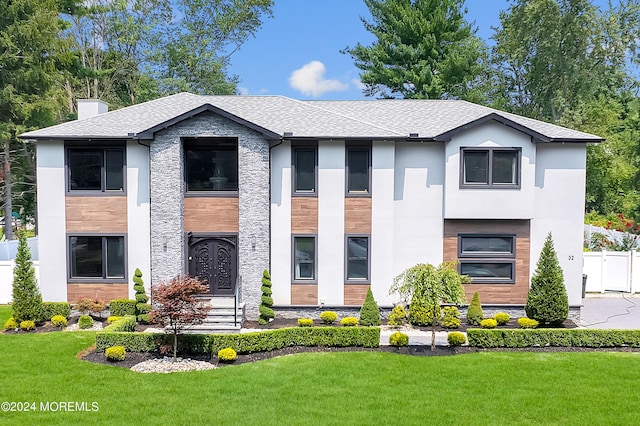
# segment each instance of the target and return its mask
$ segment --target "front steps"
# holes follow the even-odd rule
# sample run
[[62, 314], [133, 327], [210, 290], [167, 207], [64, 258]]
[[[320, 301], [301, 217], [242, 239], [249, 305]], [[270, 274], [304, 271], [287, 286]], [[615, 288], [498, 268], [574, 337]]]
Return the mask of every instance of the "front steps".
[[214, 334], [239, 333], [240, 331], [244, 316], [244, 303], [238, 303], [236, 309], [237, 323], [234, 325], [234, 297], [214, 296], [213, 297], [200, 299], [209, 302], [213, 307], [209, 312], [208, 315], [201, 324], [191, 326], [185, 329], [185, 333], [200, 334]]

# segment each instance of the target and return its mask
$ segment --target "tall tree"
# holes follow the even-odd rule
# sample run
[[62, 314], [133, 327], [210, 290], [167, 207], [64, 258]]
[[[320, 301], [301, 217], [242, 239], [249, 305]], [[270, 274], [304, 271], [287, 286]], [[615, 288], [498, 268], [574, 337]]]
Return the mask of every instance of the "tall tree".
[[364, 93], [368, 96], [379, 95], [386, 98], [401, 96], [405, 98], [463, 98], [477, 101], [476, 80], [484, 71], [485, 45], [474, 33], [472, 27], [464, 18], [463, 0], [364, 0], [372, 15], [372, 22], [361, 18], [365, 28], [377, 38], [371, 46], [364, 46], [359, 43], [354, 47], [347, 47], [342, 52], [350, 55], [362, 72], [360, 77], [365, 86]]
[[19, 323], [25, 320], [31, 320], [35, 322], [39, 322], [44, 320], [44, 310], [42, 302], [42, 297], [37, 282], [31, 255], [24, 232], [19, 233], [19, 242], [15, 262], [12, 292], [12, 298], [13, 302], [12, 307], [14, 319]]

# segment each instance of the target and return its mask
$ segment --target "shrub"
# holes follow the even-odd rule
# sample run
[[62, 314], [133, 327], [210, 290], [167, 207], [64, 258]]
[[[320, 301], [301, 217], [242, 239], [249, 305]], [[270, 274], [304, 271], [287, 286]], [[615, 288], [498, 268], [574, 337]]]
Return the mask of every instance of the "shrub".
[[119, 316], [136, 315], [136, 309], [137, 301], [128, 299], [114, 299], [109, 302], [110, 315], [115, 316]]
[[388, 325], [395, 327], [403, 325], [405, 323], [407, 316], [406, 311], [402, 305], [396, 305], [389, 316]]
[[560, 266], [556, 252], [554, 248], [551, 233], [549, 233], [546, 238], [534, 273], [531, 280], [531, 285], [528, 292], [525, 310], [527, 317], [537, 320], [541, 324], [558, 325], [567, 319], [569, 310], [568, 298], [564, 282], [563, 272]]
[[24, 331], [30, 331], [35, 330], [35, 322], [31, 320], [24, 320], [20, 322], [20, 329]]
[[494, 320], [496, 320], [497, 324], [500, 325], [506, 325], [510, 320], [510, 315], [506, 313], [499, 312], [494, 315]]
[[121, 346], [112, 346], [107, 348], [106, 347], [105, 354], [106, 358], [110, 361], [119, 362], [117, 361], [122, 361], [124, 360], [126, 356], [126, 352], [125, 347]]
[[83, 315], [85, 315], [89, 312], [96, 313], [94, 314], [99, 314], [104, 311], [106, 307], [105, 303], [97, 299], [93, 299], [83, 298], [78, 301], [74, 306], [74, 309], [78, 311]]
[[132, 316], [119, 317], [115, 317], [119, 319], [114, 321], [104, 328], [104, 331], [113, 332], [131, 332], [135, 331], [136, 323], [136, 317]]
[[263, 273], [261, 289], [262, 293], [261, 300], [261, 304], [259, 308], [260, 315], [259, 318], [259, 324], [267, 324], [272, 321], [275, 316], [275, 312], [272, 308], [273, 304], [272, 291], [271, 289], [272, 285], [269, 272], [265, 269]]
[[107, 323], [110, 325], [115, 322], [119, 320], [124, 317], [116, 316], [112, 316], [114, 315], [107, 317]]
[[551, 346], [558, 347], [620, 347], [624, 346], [635, 347], [640, 347], [640, 330], [564, 329], [507, 329], [499, 330], [469, 329], [468, 334], [470, 346], [485, 348], [505, 347], [510, 348], [539, 347]]
[[447, 335], [447, 340], [450, 346], [460, 346], [466, 343], [466, 338], [464, 333], [455, 331], [457, 332], [449, 332]]
[[342, 326], [348, 327], [352, 327], [357, 325], [358, 323], [358, 319], [354, 317], [344, 317], [346, 318], [342, 318], [341, 323]]
[[444, 307], [443, 312], [442, 326], [445, 328], [452, 329], [459, 328], [461, 324], [460, 313], [457, 307], [453, 306]]
[[149, 312], [153, 309], [152, 308], [151, 304], [145, 303], [137, 303], [136, 306], [137, 318], [136, 316], [137, 321], [141, 323], [146, 324], [150, 322], [149, 316]]
[[389, 336], [389, 341], [390, 345], [398, 347], [408, 346], [409, 338], [407, 334], [402, 332], [396, 331]]
[[81, 329], [87, 329], [92, 328], [94, 322], [92, 318], [87, 315], [83, 315], [79, 317], [78, 323], [78, 327]]
[[432, 326], [435, 318], [437, 324], [441, 314], [441, 310], [439, 306], [435, 306], [435, 313], [434, 310], [434, 306], [426, 304], [414, 297], [413, 296], [409, 309], [408, 321], [413, 325], [420, 326]]
[[326, 324], [333, 324], [337, 319], [337, 313], [333, 311], [325, 311], [320, 314], [320, 319]]
[[137, 321], [143, 324], [150, 324], [151, 322], [150, 315], [148, 314], [142, 314], [137, 316]]
[[4, 324], [3, 328], [5, 329], [3, 330], [12, 330], [18, 328], [18, 324], [14, 318], [9, 318]]
[[313, 319], [311, 318], [299, 318], [297, 321], [299, 327], [311, 327], [313, 324]]
[[34, 322], [45, 321], [45, 314], [43, 306], [42, 297], [38, 287], [33, 264], [25, 233], [20, 231], [18, 234], [19, 240], [13, 273], [12, 295], [13, 305], [12, 303], [13, 316], [17, 322], [21, 322], [25, 320], [30, 320]]
[[225, 362], [231, 362], [235, 361], [237, 357], [237, 352], [232, 348], [228, 347], [218, 351], [217, 354], [219, 360]]
[[521, 328], [530, 329], [537, 328], [539, 324], [539, 322], [533, 319], [522, 317], [524, 318], [519, 318], [517, 321], [519, 325]]
[[60, 315], [56, 315], [51, 318], [51, 322], [54, 326], [62, 328], [67, 326], [67, 320], [64, 316]]
[[381, 323], [379, 308], [374, 298], [370, 287], [369, 288], [365, 300], [361, 308], [360, 313], [360, 324], [364, 326], [379, 326]]
[[45, 319], [50, 321], [52, 317], [56, 315], [61, 315], [68, 319], [71, 313], [71, 305], [67, 302], [44, 302], [43, 307], [45, 314]]
[[487, 318], [489, 319], [484, 319], [480, 322], [480, 326], [483, 328], [488, 329], [492, 329], [496, 327], [497, 326], [497, 322], [496, 320], [492, 318]]
[[482, 308], [480, 301], [478, 292], [475, 292], [472, 299], [471, 303], [468, 308], [466, 320], [467, 324], [472, 325], [480, 325], [480, 322], [484, 319]]

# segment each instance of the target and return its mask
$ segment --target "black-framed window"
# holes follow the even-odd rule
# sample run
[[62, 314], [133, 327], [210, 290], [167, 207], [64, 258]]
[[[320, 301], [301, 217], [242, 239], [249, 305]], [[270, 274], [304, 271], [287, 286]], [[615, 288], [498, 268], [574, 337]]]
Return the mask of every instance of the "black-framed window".
[[316, 236], [293, 236], [293, 282], [307, 282], [312, 283], [317, 282], [316, 253], [317, 253], [316, 240]]
[[347, 144], [346, 149], [346, 192], [348, 196], [366, 196], [370, 195], [371, 187], [371, 144]]
[[207, 192], [211, 193], [220, 192], [226, 193], [238, 191], [238, 143], [236, 138], [204, 138], [200, 139], [184, 139], [185, 172], [186, 192]]
[[461, 148], [461, 166], [460, 185], [465, 188], [478, 187], [505, 188], [520, 188], [520, 174], [521, 152], [520, 148]]
[[82, 235], [71, 235], [69, 238], [69, 279], [105, 279], [126, 280], [126, 256], [125, 237], [121, 235], [93, 236]]
[[370, 247], [369, 245], [370, 239], [368, 235], [346, 235], [345, 262], [345, 278], [347, 282], [368, 283], [370, 278]]
[[105, 193], [124, 192], [125, 186], [125, 146], [117, 146], [113, 147], [67, 147], [67, 179], [68, 183], [67, 190], [70, 192], [78, 191], [103, 192]]
[[317, 194], [317, 145], [307, 145], [295, 146], [292, 147], [292, 186], [294, 195], [304, 195], [311, 196]]
[[512, 234], [458, 234], [458, 252], [460, 273], [468, 276], [472, 279], [472, 283], [515, 283], [515, 277], [516, 236]]

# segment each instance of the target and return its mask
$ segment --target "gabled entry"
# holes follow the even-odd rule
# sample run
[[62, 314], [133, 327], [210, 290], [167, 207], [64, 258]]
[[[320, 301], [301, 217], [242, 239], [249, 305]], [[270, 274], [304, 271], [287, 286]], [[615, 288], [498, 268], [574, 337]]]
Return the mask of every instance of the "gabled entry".
[[198, 278], [203, 282], [209, 285], [209, 294], [216, 296], [231, 296], [235, 294], [237, 273], [237, 235], [199, 235], [189, 233], [187, 238], [188, 250], [188, 272], [190, 276]]

